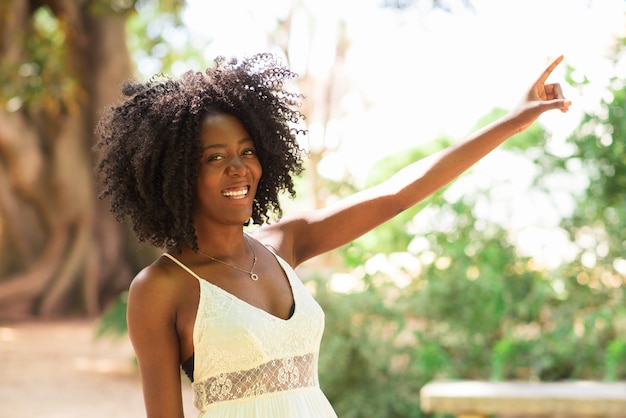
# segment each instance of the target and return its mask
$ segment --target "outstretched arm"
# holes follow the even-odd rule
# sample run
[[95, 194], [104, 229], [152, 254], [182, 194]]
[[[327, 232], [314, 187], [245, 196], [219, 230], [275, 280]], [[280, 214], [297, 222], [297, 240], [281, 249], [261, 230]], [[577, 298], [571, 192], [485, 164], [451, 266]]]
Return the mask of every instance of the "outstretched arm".
[[381, 184], [358, 193], [329, 208], [302, 213], [289, 216], [259, 232], [259, 238], [278, 250], [281, 256], [295, 266], [310, 258], [344, 245], [424, 199], [454, 179], [508, 138], [526, 129], [545, 111], [556, 109], [566, 112], [572, 102], [564, 99], [560, 84], [546, 84], [547, 78], [564, 57], [560, 56], [552, 62], [533, 84], [517, 107], [507, 115], [473, 134], [463, 141], [406, 167]]
[[546, 84], [547, 78], [564, 57], [560, 56], [552, 62], [533, 84], [526, 95], [519, 104], [512, 112], [495, 122], [474, 133], [464, 141], [408, 166], [382, 185], [385, 188], [397, 186], [397, 190], [394, 194], [399, 202], [405, 202], [401, 211], [417, 203], [454, 179], [510, 137], [525, 130], [543, 113], [548, 110], [558, 109], [565, 113], [572, 102], [564, 99], [561, 87], [558, 83]]

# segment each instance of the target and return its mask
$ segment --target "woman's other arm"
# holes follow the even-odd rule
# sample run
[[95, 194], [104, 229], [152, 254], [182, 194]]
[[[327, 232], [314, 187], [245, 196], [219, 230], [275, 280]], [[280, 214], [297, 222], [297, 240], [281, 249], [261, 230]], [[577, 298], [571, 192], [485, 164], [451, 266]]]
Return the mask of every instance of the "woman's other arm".
[[140, 372], [147, 418], [179, 418], [184, 416], [182, 404], [179, 345], [176, 327], [176, 299], [177, 289], [175, 281], [165, 275], [157, 268], [150, 266], [138, 274], [131, 284], [129, 292], [127, 315], [129, 335], [137, 357]]

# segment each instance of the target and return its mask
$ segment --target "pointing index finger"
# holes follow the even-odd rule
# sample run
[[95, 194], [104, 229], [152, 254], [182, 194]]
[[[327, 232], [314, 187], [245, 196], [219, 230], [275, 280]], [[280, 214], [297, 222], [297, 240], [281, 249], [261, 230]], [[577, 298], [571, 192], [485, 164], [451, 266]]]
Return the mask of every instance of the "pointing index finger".
[[552, 72], [564, 58], [563, 55], [561, 55], [558, 57], [546, 68], [537, 81], [543, 84]]

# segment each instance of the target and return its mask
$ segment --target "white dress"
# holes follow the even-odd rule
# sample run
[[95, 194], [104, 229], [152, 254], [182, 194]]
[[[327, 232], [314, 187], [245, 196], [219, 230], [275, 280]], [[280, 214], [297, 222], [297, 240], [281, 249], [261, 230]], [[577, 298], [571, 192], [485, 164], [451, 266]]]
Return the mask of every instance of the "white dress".
[[287, 275], [293, 294], [296, 309], [290, 319], [284, 320], [257, 308], [203, 279], [171, 255], [165, 254], [199, 281], [200, 297], [193, 333], [194, 353], [193, 389], [195, 406], [201, 411], [199, 418], [336, 418], [336, 414], [318, 385], [318, 354], [324, 327], [324, 312], [306, 289], [292, 268], [278, 256], [274, 255]]

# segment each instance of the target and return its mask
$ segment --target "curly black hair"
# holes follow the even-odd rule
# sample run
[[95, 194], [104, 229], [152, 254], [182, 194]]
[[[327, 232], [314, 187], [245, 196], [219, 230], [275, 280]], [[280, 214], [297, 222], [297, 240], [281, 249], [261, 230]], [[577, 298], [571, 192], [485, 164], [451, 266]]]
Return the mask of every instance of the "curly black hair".
[[122, 86], [124, 101], [107, 109], [97, 124], [95, 150], [100, 153], [100, 159], [96, 166], [96, 176], [104, 184], [99, 198], [110, 198], [110, 209], [119, 222], [128, 217], [139, 240], [148, 242], [157, 247], [180, 249], [186, 244], [197, 250], [197, 239], [191, 216], [191, 210], [194, 188], [199, 169], [201, 149], [199, 137], [202, 118], [212, 112], [223, 112], [237, 117], [252, 137], [263, 171], [254, 201], [252, 219], [253, 224], [262, 224], [270, 220], [271, 214], [282, 216], [279, 200], [280, 193], [287, 192], [292, 199], [295, 195], [293, 177], [303, 171], [303, 151], [297, 142], [297, 135], [304, 131], [297, 127], [305, 118], [296, 108], [301, 104], [302, 95], [287, 90], [286, 82], [296, 77], [295, 73], [284, 67], [273, 54], [261, 53], [241, 60], [219, 57], [215, 59], [215, 65], [204, 72], [186, 72], [179, 79], [158, 75], [145, 82], [128, 82]]

